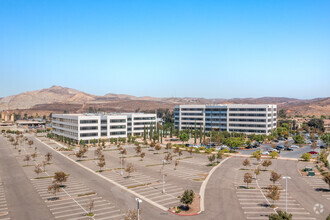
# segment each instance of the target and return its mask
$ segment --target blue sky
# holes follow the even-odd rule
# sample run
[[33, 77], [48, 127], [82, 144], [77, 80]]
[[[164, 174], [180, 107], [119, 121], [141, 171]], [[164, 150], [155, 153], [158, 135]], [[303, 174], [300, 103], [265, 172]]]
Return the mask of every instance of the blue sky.
[[328, 97], [330, 93], [330, 1], [290, 0], [220, 1], [168, 0], [164, 1], [80, 0], [33, 1], [4, 0], [0, 2], [0, 71], [1, 77], [0, 98], [29, 90], [35, 90], [57, 85], [78, 89], [92, 94], [101, 95], [108, 93], [132, 94], [136, 96], [230, 98], [258, 97], [271, 96], [303, 98]]

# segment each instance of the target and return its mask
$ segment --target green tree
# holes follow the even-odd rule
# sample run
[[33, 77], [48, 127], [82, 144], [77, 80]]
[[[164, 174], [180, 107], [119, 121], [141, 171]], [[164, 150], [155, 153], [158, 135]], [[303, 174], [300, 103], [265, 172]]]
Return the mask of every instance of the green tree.
[[324, 123], [322, 119], [313, 118], [313, 120], [312, 118], [309, 122], [308, 120], [307, 124], [310, 128], [311, 127], [318, 129], [323, 132], [324, 132]]
[[294, 140], [296, 144], [304, 144], [304, 140], [305, 140], [303, 136], [299, 134], [300, 135], [297, 135], [293, 136], [293, 140]]
[[277, 210], [275, 211], [278, 213], [274, 214], [270, 214], [269, 216], [269, 220], [292, 220], [292, 214], [286, 213], [285, 211]]
[[213, 164], [213, 162], [216, 158], [215, 154], [211, 154], [213, 155], [208, 156], [208, 159], [210, 162], [211, 167]]
[[278, 113], [278, 116], [281, 118], [286, 118], [287, 117], [286, 114], [286, 110], [284, 109], [280, 109]]
[[231, 138], [227, 138], [225, 142], [226, 145], [232, 147], [232, 148], [237, 147], [238, 147], [244, 144], [244, 140], [240, 137], [229, 137]]
[[321, 140], [327, 145], [329, 145], [330, 143], [330, 133], [326, 133], [321, 136]]
[[276, 158], [278, 156], [278, 152], [274, 151], [272, 151], [269, 155], [272, 159]]
[[193, 201], [195, 194], [194, 196], [194, 191], [192, 190], [185, 190], [181, 197], [180, 202], [184, 204], [189, 207], [189, 206]]
[[179, 136], [179, 138], [183, 143], [189, 140], [189, 134], [185, 132], [182, 132]]

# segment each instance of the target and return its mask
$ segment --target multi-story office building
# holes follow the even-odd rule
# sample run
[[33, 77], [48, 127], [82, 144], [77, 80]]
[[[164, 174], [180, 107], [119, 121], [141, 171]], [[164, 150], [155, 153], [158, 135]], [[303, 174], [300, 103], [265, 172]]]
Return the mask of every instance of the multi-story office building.
[[93, 114], [87, 113], [85, 114], [52, 114], [52, 133], [58, 136], [63, 136], [75, 140], [78, 142], [81, 140], [89, 141], [93, 139], [105, 139], [123, 137], [127, 137], [128, 134], [134, 136], [143, 134], [145, 127], [148, 132], [151, 123], [154, 127], [156, 120], [156, 114], [131, 113], [127, 113]]
[[200, 127], [207, 132], [213, 130], [233, 132], [240, 132], [250, 134], [270, 134], [272, 130], [276, 128], [277, 106], [269, 104], [219, 104], [217, 105], [183, 105], [175, 106], [174, 110], [175, 122], [175, 129], [182, 130], [192, 128], [196, 125], [198, 128]]

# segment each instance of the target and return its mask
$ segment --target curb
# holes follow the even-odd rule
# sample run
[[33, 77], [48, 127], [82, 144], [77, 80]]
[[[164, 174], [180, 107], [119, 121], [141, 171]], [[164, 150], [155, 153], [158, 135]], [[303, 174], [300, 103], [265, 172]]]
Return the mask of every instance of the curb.
[[181, 216], [194, 216], [200, 214], [200, 211], [199, 213], [189, 214], [184, 214], [176, 213], [172, 211], [168, 210], [170, 212], [176, 215]]

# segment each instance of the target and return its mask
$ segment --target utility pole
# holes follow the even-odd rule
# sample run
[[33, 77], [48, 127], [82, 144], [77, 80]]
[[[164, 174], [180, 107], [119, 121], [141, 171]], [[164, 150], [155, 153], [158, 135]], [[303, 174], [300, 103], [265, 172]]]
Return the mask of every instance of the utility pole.
[[287, 211], [287, 180], [292, 178], [288, 176], [284, 176], [281, 178], [285, 179], [286, 183], [286, 191], [285, 189], [286, 195], [286, 213]]

